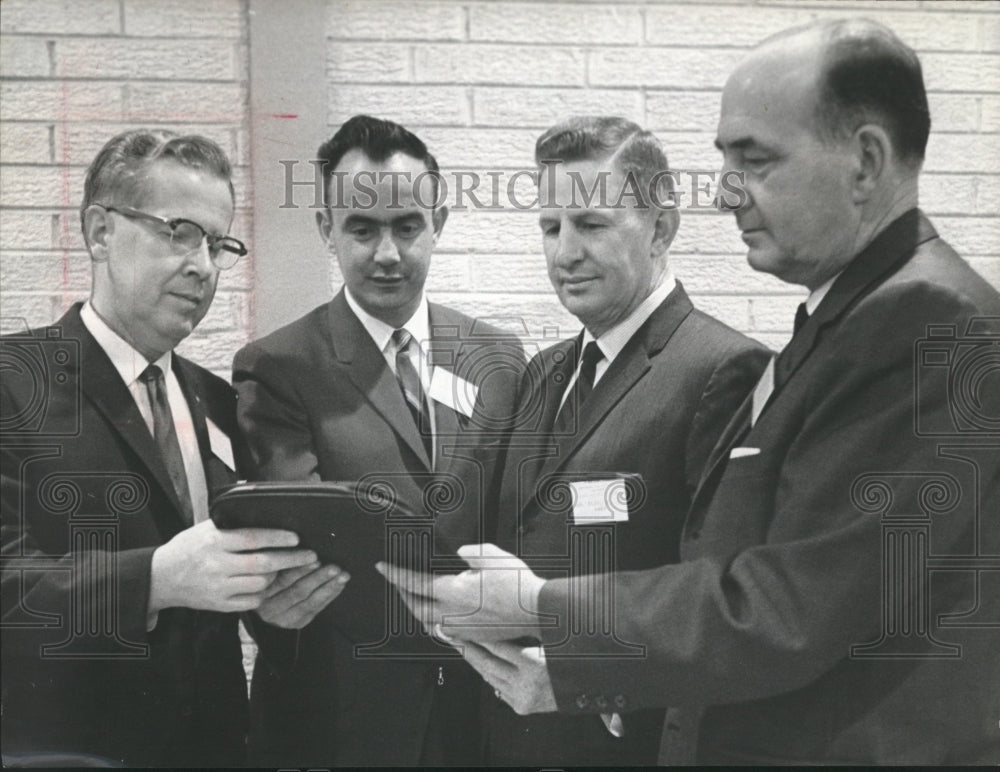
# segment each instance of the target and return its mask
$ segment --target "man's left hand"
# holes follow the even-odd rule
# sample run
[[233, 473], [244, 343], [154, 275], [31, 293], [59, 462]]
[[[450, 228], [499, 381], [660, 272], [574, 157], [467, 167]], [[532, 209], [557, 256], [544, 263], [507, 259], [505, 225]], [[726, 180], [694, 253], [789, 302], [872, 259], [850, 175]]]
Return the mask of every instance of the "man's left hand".
[[455, 645], [470, 664], [496, 692], [497, 697], [504, 700], [519, 715], [557, 711], [557, 705], [547, 666], [543, 647], [539, 645], [524, 646], [510, 641], [487, 642], [479, 644], [468, 641], [454, 641]]
[[492, 544], [462, 546], [457, 552], [472, 568], [456, 575], [431, 576], [385, 563], [377, 563], [376, 568], [396, 589], [415, 617], [431, 632], [437, 624], [446, 636], [464, 641], [503, 641], [525, 636], [539, 637], [538, 597], [544, 580], [533, 573], [522, 560]]

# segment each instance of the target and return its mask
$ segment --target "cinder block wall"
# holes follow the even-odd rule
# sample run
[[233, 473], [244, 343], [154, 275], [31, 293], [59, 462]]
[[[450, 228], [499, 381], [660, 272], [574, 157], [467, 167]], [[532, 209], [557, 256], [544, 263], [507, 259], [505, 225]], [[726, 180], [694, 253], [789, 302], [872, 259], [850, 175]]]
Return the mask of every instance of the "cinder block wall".
[[[89, 295], [90, 267], [79, 225], [79, 207], [86, 168], [104, 142], [119, 131], [142, 126], [197, 132], [218, 141], [236, 165], [237, 215], [232, 232], [247, 240], [250, 230], [248, 177], [246, 8], [242, 0], [4, 0], [0, 5], [0, 312], [7, 332], [24, 320], [31, 326], [53, 322], [70, 304]], [[245, 340], [252, 278], [245, 263], [223, 274], [213, 307], [197, 332], [180, 350], [221, 374], [228, 374], [234, 352]]]
[[[920, 53], [930, 94], [933, 127], [922, 191], [923, 203], [942, 232], [979, 271], [1000, 287], [1000, 5], [993, 3], [913, 2], [539, 2], [359, 2], [330, 0], [327, 17], [330, 131], [355, 112], [367, 112], [401, 121], [425, 139], [446, 172], [500, 170], [507, 175], [531, 165], [534, 140], [547, 126], [572, 113], [617, 113], [654, 130], [665, 144], [672, 167], [682, 170], [718, 170], [719, 156], [713, 145], [721, 88], [729, 71], [749, 47], [775, 31], [813, 19], [861, 15], [885, 22]], [[478, 211], [453, 211], [435, 256], [428, 285], [436, 298], [474, 314], [521, 315], [535, 336], [552, 323], [569, 332], [579, 327], [556, 303], [545, 273], [536, 211]], [[785, 344], [802, 290], [749, 270], [732, 216], [685, 208], [671, 255], [673, 268], [701, 308], [774, 347]], [[682, 207], [693, 200], [689, 176]]]
[[[923, 202], [940, 229], [984, 276], [1000, 287], [1000, 2], [793, 2], [789, 1], [495, 2], [469, 0], [330, 0], [327, 7], [328, 132], [353, 113], [368, 112], [399, 120], [422, 134], [447, 171], [499, 171], [506, 175], [530, 166], [534, 139], [546, 126], [569, 113], [621, 113], [658, 132], [676, 169], [717, 170], [718, 156], [712, 145], [720, 90], [727, 73], [746, 48], [773, 31], [813, 18], [862, 14], [886, 22], [919, 51], [924, 63], [934, 123], [922, 189]], [[248, 8], [244, 0], [3, 0], [0, 10], [0, 122], [0, 310], [8, 328], [20, 318], [33, 325], [48, 323], [88, 291], [89, 267], [79, 230], [77, 210], [85, 168], [102, 142], [119, 129], [142, 125], [197, 130], [219, 141], [236, 161], [239, 210], [233, 233], [249, 240], [252, 216], [248, 178]], [[433, 297], [478, 314], [524, 317], [532, 337], [555, 325], [565, 334], [577, 328], [550, 295], [534, 212], [484, 211], [469, 207], [451, 215], [428, 281]], [[731, 217], [687, 208], [670, 259], [699, 306], [776, 348], [785, 342], [801, 291], [749, 270]], [[253, 283], [252, 260], [223, 275], [214, 309], [181, 350], [226, 375], [234, 352], [251, 334], [252, 295], [269, 291]], [[305, 160], [315, 149], [296, 151]]]

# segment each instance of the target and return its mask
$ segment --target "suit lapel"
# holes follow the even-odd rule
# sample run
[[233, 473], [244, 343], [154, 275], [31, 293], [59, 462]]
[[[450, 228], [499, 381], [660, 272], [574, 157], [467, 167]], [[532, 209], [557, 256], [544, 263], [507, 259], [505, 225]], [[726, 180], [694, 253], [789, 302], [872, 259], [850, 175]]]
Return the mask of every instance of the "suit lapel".
[[[937, 237], [936, 231], [919, 210], [913, 209], [898, 218], [849, 264], [802, 328], [779, 354], [775, 362], [775, 382], [768, 406], [778, 398], [779, 393], [820, 342], [824, 329], [837, 320], [858, 300], [880, 284], [911, 257], [917, 245]], [[715, 484], [711, 482], [725, 466], [724, 462], [736, 443], [742, 439], [749, 424], [753, 397], [752, 391], [720, 437], [711, 455], [692, 502], [692, 510], [706, 492], [714, 490]]]
[[429, 470], [431, 464], [417, 427], [407, 406], [398, 382], [371, 337], [349, 307], [342, 289], [329, 304], [329, 316], [328, 333], [334, 354], [358, 389]]
[[213, 452], [207, 426], [207, 408], [202, 399], [198, 385], [199, 379], [188, 361], [174, 354], [173, 367], [188, 405], [196, 435], [205, 476], [209, 500], [211, 504], [213, 491], [232, 483], [232, 478], [220, 476], [218, 465], [211, 463]]
[[852, 261], [835, 282], [816, 310], [780, 354], [775, 364], [775, 386], [772, 400], [806, 359], [814, 348], [823, 329], [840, 318], [845, 311], [909, 258], [917, 245], [937, 236], [932, 226], [919, 210], [914, 209], [901, 216], [891, 224], [861, 253]]
[[[559, 455], [544, 459], [536, 479], [544, 478], [562, 468], [614, 408], [651, 368], [650, 359], [660, 353], [680, 325], [694, 308], [680, 282], [632, 337], [595, 386], [581, 411], [576, 433], [563, 438], [554, 438], [559, 445]], [[551, 426], [555, 418], [555, 411], [547, 411], [544, 426]], [[572, 373], [578, 358], [574, 356], [570, 358], [567, 380]], [[582, 342], [582, 336], [574, 341], [577, 352]], [[558, 409], [561, 392], [554, 403]]]
[[146, 467], [171, 505], [172, 513], [163, 512], [158, 506], [150, 509], [162, 533], [174, 534], [183, 523], [180, 504], [163, 460], [130, 392], [107, 355], [80, 320], [78, 307], [74, 307], [61, 322], [67, 337], [75, 337], [81, 341], [81, 388], [84, 394]]

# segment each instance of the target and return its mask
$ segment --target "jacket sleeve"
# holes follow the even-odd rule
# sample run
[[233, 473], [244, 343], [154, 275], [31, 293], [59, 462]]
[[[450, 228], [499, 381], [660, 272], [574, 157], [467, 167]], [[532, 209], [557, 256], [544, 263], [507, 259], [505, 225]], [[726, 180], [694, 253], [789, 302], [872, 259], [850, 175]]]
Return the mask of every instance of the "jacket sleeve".
[[[929, 308], [937, 319], [964, 320], [977, 310], [959, 297], [929, 285], [884, 291], [878, 302], [862, 303], [835, 331], [808, 391], [803, 421], [789, 446], [779, 449], [762, 447], [760, 455], [731, 459], [710, 505], [715, 523], [730, 522], [732, 529], [751, 529], [743, 541], [751, 545], [733, 554], [717, 553], [648, 571], [625, 573], [615, 576], [616, 638], [645, 646], [645, 657], [634, 661], [614, 660], [605, 637], [570, 635], [565, 628], [572, 587], [566, 580], [548, 581], [541, 592], [540, 611], [557, 615], [561, 626], [543, 631], [545, 644], [561, 643], [559, 656], [549, 657], [548, 666], [560, 709], [572, 712], [595, 710], [580, 694], [626, 695], [630, 709], [646, 706], [716, 704], [763, 698], [806, 686], [849, 655], [851, 645], [879, 639], [882, 619], [882, 516], [865, 496], [886, 495], [913, 501], [924, 492], [913, 489], [927, 472], [942, 469], [936, 441], [918, 436], [914, 423], [918, 407], [923, 421], [950, 422], [950, 390], [941, 382], [915, 383], [915, 344], [926, 335]], [[960, 491], [960, 506], [933, 521], [934, 550], [945, 553], [971, 543], [976, 499], [995, 502], [1000, 494], [1000, 463], [995, 455], [977, 471], [980, 491]], [[887, 493], [857, 488], [877, 472], [895, 481]], [[961, 572], [947, 572], [935, 582], [935, 595], [948, 596], [948, 584]], [[758, 475], [769, 462], [777, 466], [774, 486]], [[992, 543], [985, 551], [996, 552], [997, 530], [992, 529]]]

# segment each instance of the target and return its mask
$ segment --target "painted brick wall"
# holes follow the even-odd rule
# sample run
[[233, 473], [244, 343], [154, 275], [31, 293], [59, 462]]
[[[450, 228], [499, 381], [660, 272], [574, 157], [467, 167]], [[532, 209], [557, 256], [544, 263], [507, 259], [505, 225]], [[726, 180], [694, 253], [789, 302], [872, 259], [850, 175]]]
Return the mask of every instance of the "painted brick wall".
[[[923, 201], [941, 230], [984, 276], [1000, 287], [1000, 3], [916, 2], [620, 2], [473, 2], [458, 0], [329, 0], [327, 18], [329, 131], [353, 113], [367, 112], [399, 120], [423, 135], [447, 172], [497, 170], [507, 175], [530, 165], [534, 138], [564, 115], [584, 112], [621, 113], [658, 132], [675, 168], [713, 170], [719, 164], [712, 143], [721, 84], [743, 50], [772, 32], [809, 19], [857, 12], [886, 22], [918, 50], [924, 63], [934, 123], [923, 184]], [[77, 220], [85, 167], [112, 133], [140, 125], [203, 133], [219, 142], [235, 161], [238, 208], [233, 234], [250, 241], [247, 6], [239, 0], [2, 0], [0, 15], [0, 308], [5, 327], [48, 324], [89, 291], [89, 266]], [[476, 314], [522, 317], [534, 338], [555, 327], [570, 333], [578, 326], [555, 302], [545, 274], [535, 214], [506, 208], [501, 211], [455, 211], [449, 221], [428, 281], [434, 296]], [[801, 291], [749, 270], [731, 217], [686, 210], [670, 259], [700, 307], [777, 348], [785, 342]], [[247, 340], [254, 290], [252, 257], [223, 275], [213, 310], [180, 350], [227, 378], [233, 353]], [[244, 648], [249, 672], [254, 649]]]
[[[80, 231], [78, 210], [86, 168], [104, 142], [120, 130], [143, 126], [201, 133], [217, 141], [234, 161], [238, 211], [232, 232], [245, 240], [250, 236], [248, 181], [246, 9], [242, 0], [3, 0], [0, 10], [0, 148], [0, 311], [7, 332], [24, 320], [31, 326], [53, 322], [72, 302], [87, 297], [90, 284], [89, 260]], [[252, 265], [249, 261], [223, 274], [213, 307], [194, 335], [179, 350], [227, 377], [234, 352], [246, 339]]]
[[[446, 172], [500, 170], [506, 175], [531, 165], [535, 137], [555, 121], [571, 113], [618, 113], [654, 130], [665, 143], [671, 164], [679, 170], [716, 170], [720, 159], [712, 146], [721, 85], [746, 48], [775, 31], [812, 19], [861, 14], [886, 23], [919, 52], [924, 65], [934, 124], [922, 186], [922, 201], [941, 231], [980, 272], [1000, 287], [1000, 4], [937, 2], [652, 1], [648, 2], [366, 2], [330, 0], [327, 18], [330, 131], [354, 113], [367, 112], [401, 121], [425, 139]], [[435, 255], [428, 286], [436, 298], [475, 314], [521, 316], [534, 336], [553, 324], [568, 332], [579, 327], [559, 306], [546, 279], [536, 214], [506, 207], [504, 211], [453, 211]], [[786, 342], [801, 290], [749, 270], [732, 216], [685, 209], [670, 259], [698, 306], [776, 348]]]

